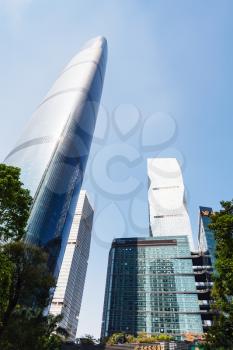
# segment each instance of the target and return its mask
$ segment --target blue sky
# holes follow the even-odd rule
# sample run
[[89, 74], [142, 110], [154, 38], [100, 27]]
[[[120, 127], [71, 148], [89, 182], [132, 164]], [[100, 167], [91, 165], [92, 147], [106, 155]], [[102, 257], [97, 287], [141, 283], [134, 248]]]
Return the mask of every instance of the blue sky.
[[[107, 69], [102, 101], [103, 105], [97, 121], [96, 136], [102, 137], [102, 141], [94, 141], [86, 174], [85, 186], [92, 195], [96, 211], [89, 265], [80, 318], [78, 335], [89, 333], [99, 336], [103, 303], [108, 252], [112, 238], [122, 236], [140, 236], [148, 234], [146, 158], [156, 156], [176, 156], [181, 161], [187, 192], [187, 201], [194, 233], [196, 236], [198, 205], [206, 205], [218, 210], [220, 199], [232, 199], [232, 183], [233, 77], [233, 48], [232, 44], [233, 26], [232, 18], [233, 4], [232, 0], [146, 0], [85, 1], [73, 0], [0, 0], [0, 78], [1, 100], [0, 156], [2, 161], [18, 138], [25, 124], [64, 66], [87, 40], [100, 34], [107, 38], [109, 50]], [[106, 190], [101, 180], [104, 174], [101, 164], [106, 154], [113, 154], [113, 160], [108, 169], [108, 176], [115, 182]], [[140, 184], [139, 189], [125, 196], [115, 196], [129, 176]], [[132, 165], [117, 157], [122, 151], [134, 154], [137, 159]]]

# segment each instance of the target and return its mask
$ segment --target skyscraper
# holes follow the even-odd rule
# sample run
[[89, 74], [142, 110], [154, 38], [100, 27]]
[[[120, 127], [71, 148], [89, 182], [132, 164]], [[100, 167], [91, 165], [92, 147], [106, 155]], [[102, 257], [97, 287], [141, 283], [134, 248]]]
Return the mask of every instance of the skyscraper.
[[27, 241], [45, 247], [49, 253], [49, 265], [54, 274], [58, 275], [62, 259], [60, 252], [64, 251], [72, 223], [75, 209], [83, 178], [93, 135], [103, 85], [107, 55], [107, 43], [103, 37], [97, 37], [87, 43], [77, 55], [70, 61], [34, 113], [32, 118], [14, 149], [9, 153], [5, 160], [6, 164], [21, 167], [21, 178], [26, 188], [30, 190], [33, 197], [33, 204], [28, 224]]
[[148, 166], [149, 188], [148, 192], [150, 225], [150, 232], [152, 236], [157, 237], [179, 235], [186, 235], [188, 238], [191, 250], [194, 250], [193, 240], [191, 227], [185, 199], [185, 192], [182, 174], [178, 161], [174, 158], [152, 158], [148, 160]]
[[90, 247], [93, 218], [93, 209], [87, 196], [86, 191], [82, 190], [80, 193], [66, 247], [63, 259], [51, 305], [50, 309], [50, 313], [56, 315], [62, 314], [63, 316], [60, 326], [65, 329], [69, 334], [69, 340], [75, 340], [80, 310], [88, 261]]
[[129, 334], [137, 334], [141, 332], [145, 332], [149, 335], [157, 333], [163, 333], [172, 335], [180, 339], [188, 332], [202, 333], [203, 331], [192, 265], [192, 259], [187, 236], [173, 236], [138, 238], [123, 238], [114, 240], [109, 255], [103, 316], [102, 331], [101, 336], [105, 337], [117, 332], [125, 332]]
[[199, 251], [203, 253], [208, 254], [210, 257], [212, 267], [214, 268], [216, 257], [215, 258], [216, 240], [215, 242], [214, 232], [209, 228], [209, 224], [211, 224], [211, 216], [213, 212], [212, 208], [200, 206], [199, 211], [199, 230], [198, 235]]
[[192, 258], [191, 252], [193, 248], [192, 233], [184, 197], [184, 186], [181, 171], [177, 160], [173, 158], [157, 158], [148, 160], [149, 192], [150, 237], [136, 238], [123, 238], [114, 240], [109, 255], [102, 328], [102, 337], [111, 335], [112, 333], [121, 331], [136, 334], [140, 332], [145, 332], [150, 335], [156, 333], [167, 333], [182, 339], [187, 332], [203, 333], [203, 331]]
[[211, 214], [213, 213], [212, 208], [200, 206], [199, 211], [199, 220], [198, 243], [198, 251], [193, 256], [193, 267], [195, 276], [199, 302], [200, 310], [204, 332], [208, 330], [212, 323], [213, 317], [215, 313], [211, 306], [213, 302], [213, 298], [211, 292], [213, 285], [213, 280], [212, 275], [215, 269], [215, 246], [216, 244], [214, 236], [214, 232], [208, 227], [211, 222]]

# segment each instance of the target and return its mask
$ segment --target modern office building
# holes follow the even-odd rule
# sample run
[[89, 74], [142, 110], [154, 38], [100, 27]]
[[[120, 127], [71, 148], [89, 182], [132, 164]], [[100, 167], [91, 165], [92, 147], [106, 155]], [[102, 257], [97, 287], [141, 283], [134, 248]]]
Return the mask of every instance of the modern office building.
[[28, 224], [27, 238], [29, 242], [43, 246], [47, 249], [50, 258], [49, 265], [55, 276], [58, 276], [63, 256], [60, 252], [64, 252], [71, 227], [92, 140], [103, 85], [107, 55], [107, 43], [103, 37], [97, 37], [86, 44], [64, 69], [44, 99], [37, 108], [23, 134], [14, 148], [5, 159], [6, 164], [21, 167], [21, 180], [30, 191], [33, 198], [33, 204]]
[[[148, 160], [148, 166], [149, 188], [148, 192], [150, 227], [150, 237], [142, 238], [123, 238], [114, 240], [109, 255], [102, 328], [102, 337], [107, 336], [120, 331], [135, 334], [142, 332], [149, 334], [160, 333], [166, 333], [182, 339], [185, 333], [191, 332], [196, 333], [203, 333], [202, 313], [200, 305], [204, 300], [206, 290], [200, 290], [201, 284], [199, 279], [198, 262], [195, 258], [199, 257], [199, 253], [191, 253], [194, 249], [192, 233], [189, 217], [186, 206], [184, 185], [181, 171], [178, 161], [174, 158], [155, 158]], [[193, 259], [197, 262], [195, 271]], [[198, 298], [201, 293], [203, 297]]]
[[90, 248], [92, 224], [93, 222], [93, 209], [87, 196], [86, 191], [82, 190], [80, 193], [67, 243], [57, 283], [50, 308], [50, 313], [54, 315], [62, 314], [63, 316], [60, 326], [69, 333], [69, 340], [75, 341], [83, 292]]
[[177, 235], [172, 236], [139, 238], [128, 238], [116, 239], [113, 241], [109, 256], [101, 337], [104, 337], [116, 332], [125, 332], [131, 334], [136, 334], [140, 332], [145, 332], [149, 335], [155, 333], [164, 333], [176, 336], [177, 339], [182, 338], [184, 334], [191, 331], [197, 333], [202, 333], [203, 331], [192, 264], [192, 259], [187, 236]]
[[214, 314], [211, 308], [211, 305], [213, 301], [211, 294], [213, 284], [212, 279], [213, 268], [212, 268], [210, 256], [204, 253], [199, 252], [195, 252], [197, 253], [192, 253], [193, 269], [195, 280], [197, 293], [200, 312], [202, 323], [203, 331], [206, 332], [210, 326], [211, 326]]
[[214, 267], [216, 258], [215, 255], [216, 243], [214, 235], [214, 232], [208, 227], [211, 223], [211, 216], [213, 212], [212, 208], [200, 206], [199, 209], [199, 225], [198, 238], [198, 242], [199, 250], [200, 252], [210, 256], [211, 264], [214, 269]]
[[208, 207], [199, 207], [199, 220], [198, 243], [199, 251], [192, 254], [194, 272], [199, 302], [200, 312], [204, 332], [206, 332], [210, 326], [211, 326], [214, 314], [213, 310], [211, 309], [211, 305], [213, 301], [211, 294], [213, 283], [212, 275], [215, 270], [214, 266], [215, 264], [215, 240], [213, 231], [208, 227], [211, 222], [212, 208]]
[[191, 227], [185, 199], [185, 190], [181, 170], [178, 161], [174, 158], [152, 158], [148, 160], [148, 166], [149, 188], [148, 193], [150, 225], [150, 234], [155, 237], [186, 235], [187, 234], [191, 250], [194, 250], [193, 240]]

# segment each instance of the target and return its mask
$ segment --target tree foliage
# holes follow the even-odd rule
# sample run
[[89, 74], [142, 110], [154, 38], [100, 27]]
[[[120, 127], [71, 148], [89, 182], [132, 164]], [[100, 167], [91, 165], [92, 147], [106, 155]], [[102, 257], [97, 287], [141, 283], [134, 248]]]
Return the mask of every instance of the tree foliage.
[[[10, 277], [11, 275], [10, 283], [5, 293], [7, 300], [7, 304], [1, 320], [0, 333], [1, 334], [2, 329], [6, 327], [13, 313], [17, 312], [18, 314], [27, 307], [27, 313], [34, 313], [44, 309], [48, 305], [49, 299], [49, 291], [51, 287], [54, 287], [54, 280], [48, 270], [47, 263], [47, 256], [40, 248], [26, 244], [23, 242], [12, 242], [1, 247], [1, 256], [10, 262]], [[0, 288], [4, 290], [5, 288], [3, 284]]]
[[[50, 327], [48, 327], [48, 317], [40, 313], [37, 316], [33, 315], [29, 316], [27, 310], [23, 311], [25, 312], [15, 313], [8, 326], [6, 330], [1, 337], [0, 344], [0, 348], [6, 350], [32, 350], [59, 350], [61, 347], [61, 341], [60, 337], [52, 333]], [[54, 320], [53, 321], [53, 332], [56, 328], [55, 320], [57, 323], [60, 319], [56, 320], [56, 318], [51, 316]]]
[[152, 344], [159, 341], [169, 341], [173, 340], [173, 337], [169, 335], [165, 334], [156, 334], [150, 335], [150, 336], [145, 333], [140, 333], [136, 336], [130, 334], [122, 333], [124, 332], [120, 332], [118, 333], [114, 333], [109, 337], [108, 337], [106, 341], [107, 345], [121, 344], [126, 343], [145, 343]]
[[95, 337], [89, 334], [85, 334], [85, 335], [75, 340], [80, 344], [83, 345], [85, 344], [86, 346], [87, 344], [92, 345], [96, 344], [97, 340], [94, 338]]
[[11, 282], [12, 278], [13, 270], [13, 264], [5, 254], [3, 254], [0, 250], [0, 328], [1, 326], [2, 320], [8, 306], [10, 291]]
[[0, 285], [0, 289], [4, 295], [4, 309], [1, 315], [0, 332], [0, 348], [6, 350], [31, 349], [31, 344], [35, 344], [33, 350], [39, 350], [60, 349], [61, 342], [61, 338], [53, 333], [57, 328], [61, 318], [45, 315], [44, 311], [50, 300], [50, 290], [54, 285], [54, 280], [49, 271], [47, 265], [47, 255], [40, 248], [28, 245], [22, 242], [14, 242], [2, 246], [0, 256], [5, 257], [10, 263], [10, 282], [6, 288], [5, 284]]
[[8, 241], [9, 239], [14, 240], [20, 240], [25, 234], [25, 229], [29, 214], [30, 207], [32, 202], [32, 200], [27, 189], [23, 188], [22, 184], [19, 178], [20, 176], [20, 169], [15, 167], [8, 166], [4, 164], [0, 164], [0, 240]]
[[19, 179], [20, 173], [20, 169], [0, 164], [0, 349], [9, 350], [32, 350], [58, 350], [61, 346], [61, 340], [59, 336], [54, 333], [61, 319], [60, 317], [55, 317], [45, 314], [45, 310], [50, 301], [50, 290], [55, 286], [55, 282], [48, 268], [48, 256], [41, 248], [28, 244], [23, 241], [26, 231], [26, 226], [32, 201], [28, 190], [24, 189], [22, 184]]
[[208, 333], [207, 340], [211, 346], [222, 347], [225, 349], [233, 349], [233, 200], [231, 201], [222, 201], [221, 203], [222, 209], [212, 215], [212, 222], [209, 228], [214, 231], [216, 243], [216, 262], [215, 266], [216, 270], [216, 274], [214, 277], [214, 284], [212, 294], [214, 301], [213, 309], [218, 314], [214, 319], [213, 324]]

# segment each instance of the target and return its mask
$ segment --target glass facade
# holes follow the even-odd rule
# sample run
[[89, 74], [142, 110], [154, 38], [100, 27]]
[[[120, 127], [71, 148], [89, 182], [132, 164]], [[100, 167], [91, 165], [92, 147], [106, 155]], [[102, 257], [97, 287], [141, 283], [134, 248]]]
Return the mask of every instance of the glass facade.
[[161, 158], [149, 158], [147, 161], [149, 184], [148, 194], [150, 227], [150, 234], [155, 237], [160, 236], [168, 236], [187, 235], [189, 240], [190, 248], [193, 252], [194, 248], [191, 226], [186, 203], [185, 192], [181, 168], [176, 158]]
[[212, 279], [212, 275], [213, 269], [211, 263], [210, 256], [204, 253], [200, 252], [195, 252], [197, 253], [192, 253], [193, 265], [194, 274], [196, 283], [196, 286], [199, 304], [200, 313], [202, 321], [203, 331], [206, 332], [211, 325], [213, 320], [214, 312], [211, 307], [213, 300], [211, 295], [211, 291], [213, 284]]
[[203, 332], [192, 264], [192, 259], [187, 236], [165, 236], [163, 237], [137, 238], [117, 239], [113, 241], [109, 256], [102, 327], [102, 337], [106, 336], [119, 331], [135, 334], [142, 332], [149, 334], [158, 333], [166, 333], [181, 338], [183, 333], [191, 331], [198, 333]]
[[214, 232], [209, 228], [209, 224], [211, 224], [211, 216], [213, 212], [212, 208], [200, 206], [199, 225], [199, 231], [198, 235], [199, 247], [200, 252], [204, 253], [209, 255], [211, 262], [212, 267], [214, 268], [216, 258], [215, 257], [216, 242], [214, 236]]
[[46, 247], [50, 257], [49, 265], [54, 274], [58, 274], [62, 258], [59, 252], [64, 252], [82, 182], [93, 135], [103, 84], [107, 55], [107, 43], [103, 37], [97, 37], [89, 42], [71, 61], [65, 68], [43, 101], [38, 107], [21, 138], [14, 148], [8, 155], [5, 161], [7, 164], [20, 167], [22, 172], [22, 183], [30, 190], [34, 200], [28, 224], [27, 241]]
[[202, 316], [203, 329], [205, 333], [212, 324], [213, 318], [216, 313], [211, 307], [213, 302], [211, 292], [213, 285], [213, 280], [212, 275], [215, 270], [214, 268], [215, 262], [215, 250], [216, 244], [214, 236], [214, 232], [210, 230], [209, 225], [211, 222], [212, 208], [200, 206], [199, 211], [199, 224], [198, 241], [199, 249], [198, 254], [193, 254], [193, 266], [194, 270], [199, 301], [200, 310], [201, 318]]

